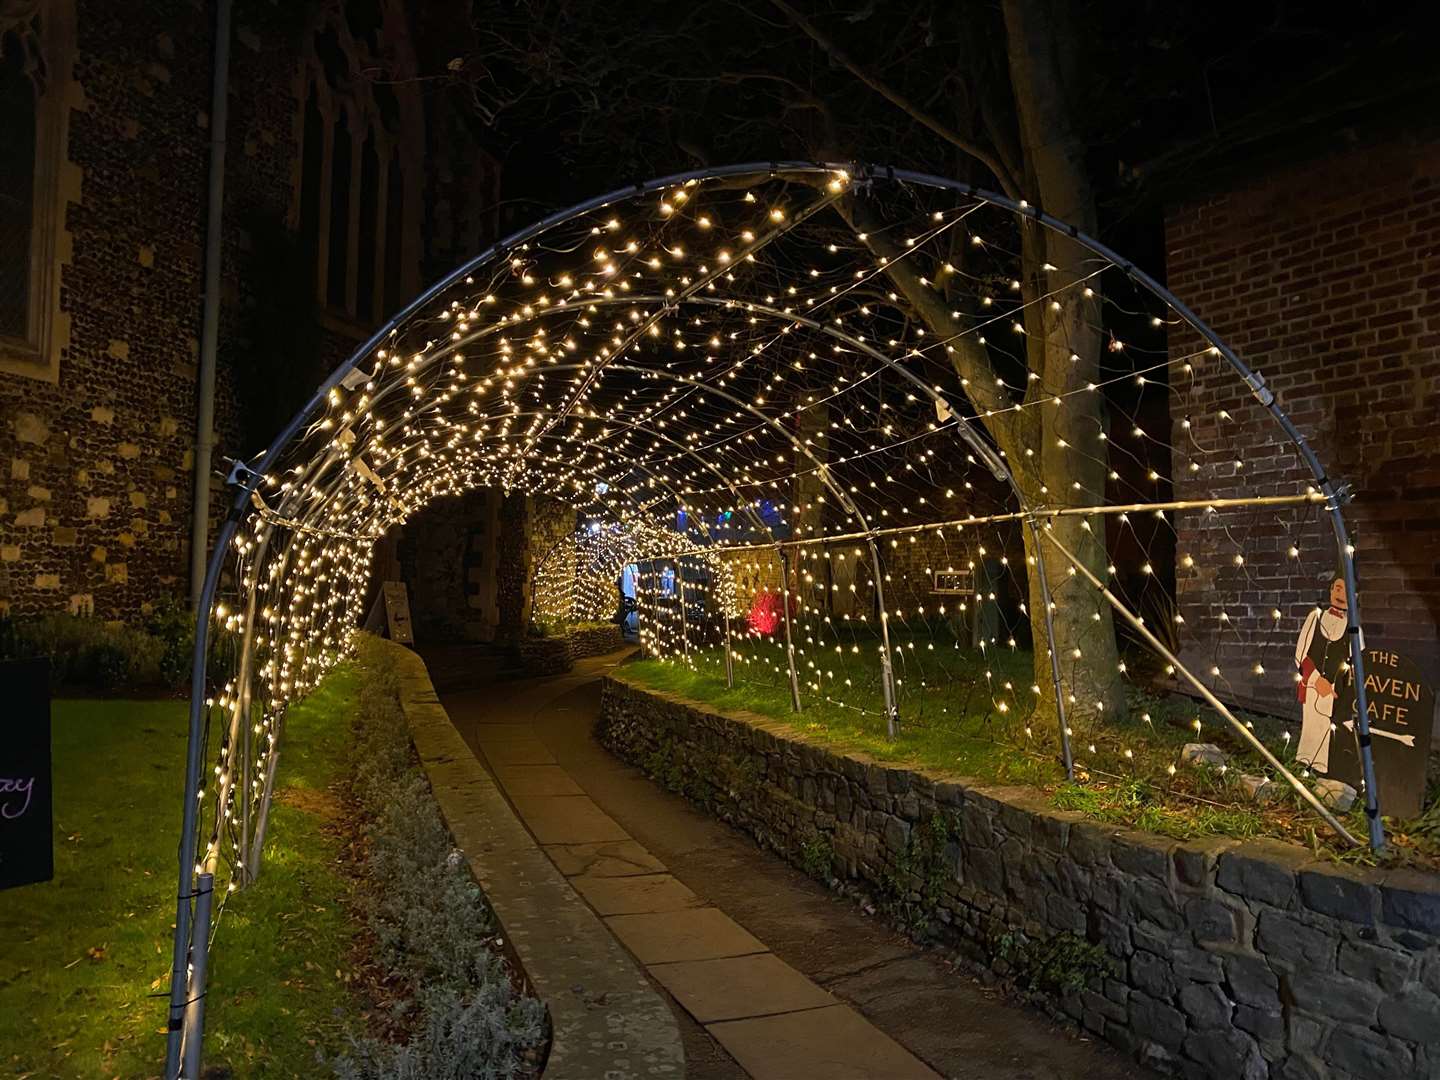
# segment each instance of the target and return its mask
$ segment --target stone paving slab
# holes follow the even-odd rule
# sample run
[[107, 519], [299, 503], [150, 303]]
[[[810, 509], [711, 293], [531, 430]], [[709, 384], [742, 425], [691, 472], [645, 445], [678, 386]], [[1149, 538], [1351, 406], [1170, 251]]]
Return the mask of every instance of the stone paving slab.
[[485, 725], [477, 729], [476, 740], [484, 747], [509, 741], [539, 741], [539, 737], [533, 725], [524, 723], [503, 722]]
[[705, 1027], [755, 1080], [797, 1080], [810, 1077], [831, 1080], [940, 1080], [938, 1074], [850, 1008], [839, 1004], [819, 1009], [709, 1024]]
[[680, 910], [701, 906], [705, 903], [691, 890], [668, 873], [659, 873], [650, 875], [628, 876], [577, 876], [570, 878], [570, 883], [601, 916]]
[[489, 744], [482, 744], [485, 755], [493, 767], [497, 768], [520, 765], [555, 764], [555, 758], [549, 749], [538, 739], [532, 736], [525, 739], [509, 738]]
[[712, 959], [767, 951], [765, 945], [718, 909], [707, 907], [665, 912], [609, 916], [607, 924], [625, 946], [644, 964], [689, 960]]
[[494, 770], [502, 786], [511, 797], [524, 796], [556, 796], [585, 794], [578, 784], [559, 765], [543, 764], [497, 766]]
[[739, 957], [660, 964], [649, 966], [650, 973], [696, 1019], [705, 1023], [812, 1009], [838, 1004], [836, 998], [770, 952]]
[[546, 846], [545, 850], [560, 871], [568, 877], [584, 876], [591, 877], [612, 877], [661, 872], [667, 870], [664, 864], [636, 841], [628, 840], [585, 844], [553, 845]]
[[571, 796], [515, 796], [512, 800], [521, 818], [541, 845], [612, 841], [629, 839], [628, 834], [586, 795]]

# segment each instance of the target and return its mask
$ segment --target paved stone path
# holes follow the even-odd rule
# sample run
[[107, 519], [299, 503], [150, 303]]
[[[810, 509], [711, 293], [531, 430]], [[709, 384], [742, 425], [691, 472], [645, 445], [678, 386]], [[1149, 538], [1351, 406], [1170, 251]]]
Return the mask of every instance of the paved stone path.
[[445, 821], [488, 898], [507, 941], [550, 1014], [553, 1035], [545, 1071], [546, 1080], [636, 1080], [647, 1077], [677, 1079], [683, 1075], [685, 1057], [681, 1033], [669, 1003], [540, 848], [514, 813], [494, 779], [477, 761], [437, 699], [424, 664], [407, 649], [394, 644], [402, 706], [419, 757]]
[[775, 857], [611, 756], [592, 736], [599, 699], [599, 675], [619, 657], [583, 661], [566, 677], [497, 683], [478, 689], [439, 692], [457, 730], [489, 766], [519, 815], [561, 872], [680, 1008], [688, 1076], [705, 1080], [768, 1080], [951, 1077], [996, 1080], [1109, 1080], [1150, 1075], [1106, 1048], [1061, 1032], [1044, 1017], [988, 992]]

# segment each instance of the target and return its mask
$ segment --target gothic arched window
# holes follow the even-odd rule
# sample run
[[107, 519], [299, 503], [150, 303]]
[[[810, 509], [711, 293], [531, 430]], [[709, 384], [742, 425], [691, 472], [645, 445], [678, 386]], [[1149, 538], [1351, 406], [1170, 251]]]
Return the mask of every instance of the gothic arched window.
[[73, 37], [73, 5], [66, 0], [43, 4], [35, 0], [16, 0], [0, 6], [0, 372], [54, 379], [58, 377], [58, 347], [65, 335], [54, 332], [58, 313], [60, 236], [64, 227], [64, 203], [74, 178], [64, 173], [68, 108], [64, 97], [69, 78]]
[[317, 299], [333, 328], [368, 328], [418, 288], [420, 250], [417, 170], [420, 166], [419, 107], [404, 97], [415, 93], [392, 76], [398, 64], [394, 56], [381, 56], [380, 5], [330, 3], [306, 43], [300, 83], [301, 104], [300, 171], [294, 219], [304, 250], [315, 266]]

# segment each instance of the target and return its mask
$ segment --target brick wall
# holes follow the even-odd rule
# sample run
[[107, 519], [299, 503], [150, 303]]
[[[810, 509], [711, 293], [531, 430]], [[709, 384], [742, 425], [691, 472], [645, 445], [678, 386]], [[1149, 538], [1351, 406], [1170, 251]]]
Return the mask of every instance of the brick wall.
[[[1177, 206], [1167, 215], [1168, 286], [1266, 379], [1333, 477], [1352, 485], [1356, 498], [1347, 512], [1357, 550], [1366, 643], [1407, 652], [1432, 679], [1440, 678], [1440, 446], [1435, 433], [1440, 397], [1440, 142], [1368, 147], [1301, 164]], [[1200, 672], [1222, 669], [1215, 681], [1234, 697], [1286, 712], [1293, 710], [1293, 645], [1305, 611], [1322, 598], [1322, 577], [1334, 567], [1335, 545], [1326, 523], [1316, 512], [1285, 511], [1178, 515], [1178, 592], [1187, 657]], [[1178, 373], [1172, 378], [1176, 492], [1179, 499], [1293, 491], [1309, 477], [1275, 426], [1218, 360], [1197, 358], [1193, 382]], [[1181, 337], [1170, 344], [1177, 356], [1196, 343]]]
[[[0, 610], [21, 615], [67, 609], [132, 620], [163, 595], [188, 592], [188, 556], [208, 165], [214, 19], [211, 7], [175, 0], [124, 6], [92, 0], [55, 0], [74, 3], [77, 28], [64, 177], [75, 177], [64, 212], [69, 256], [61, 271], [60, 320], [68, 320], [68, 342], [60, 350], [57, 380], [0, 372]], [[217, 459], [243, 453], [235, 370], [266, 344], [249, 341], [255, 268], [248, 266], [255, 222], [294, 223], [300, 133], [297, 83], [302, 43], [317, 5], [239, 5], [233, 29], [225, 189], [224, 270], [217, 400]], [[480, 211], [493, 205], [498, 169], [478, 147], [450, 147], [448, 156], [465, 166], [426, 192], [449, 224], [428, 255], [446, 269], [494, 225]], [[314, 345], [314, 374], [296, 380], [303, 393], [356, 347], [364, 327], [322, 331]], [[425, 108], [446, 118], [430, 134], [454, 141], [460, 126], [445, 95], [429, 95]], [[436, 3], [423, 16], [439, 22], [457, 17], [448, 5]], [[218, 482], [213, 486], [212, 522], [229, 499]]]

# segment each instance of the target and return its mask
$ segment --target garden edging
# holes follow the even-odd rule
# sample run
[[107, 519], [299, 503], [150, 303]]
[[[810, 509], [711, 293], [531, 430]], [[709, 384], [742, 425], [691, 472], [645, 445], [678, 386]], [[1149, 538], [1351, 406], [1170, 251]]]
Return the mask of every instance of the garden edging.
[[679, 1029], [664, 999], [650, 985], [640, 968], [563, 877], [514, 813], [501, 791], [454, 727], [437, 696], [421, 657], [402, 646], [384, 641], [394, 658], [401, 691], [401, 705], [417, 752], [445, 822], [488, 901], [521, 970], [549, 1011], [553, 1038], [544, 1071], [545, 1080], [589, 1080], [601, 1076], [679, 1075], [684, 1069]]
[[986, 786], [970, 779], [832, 752], [785, 723], [746, 712], [726, 713], [630, 681], [621, 670], [605, 678], [598, 736], [611, 750], [813, 873], [866, 888], [885, 912], [927, 932], [1001, 974], [1024, 977], [1027, 958], [1045, 954], [1046, 944], [1066, 940], [1098, 946], [1109, 972], [1055, 994], [1053, 1004], [1085, 1028], [1159, 1068], [1184, 1076], [1224, 1075], [1254, 1080], [1440, 1074], [1440, 879], [1412, 871], [1381, 871], [1317, 860], [1304, 848], [1276, 841], [1175, 840], [1097, 823], [1076, 812], [1058, 811], [1034, 788]]

